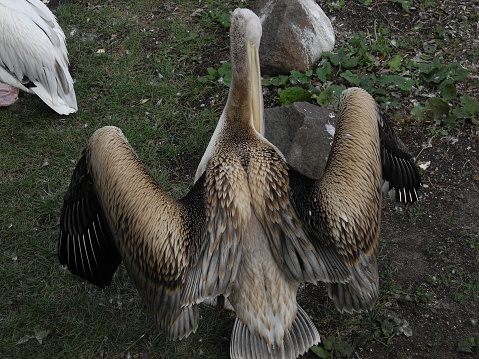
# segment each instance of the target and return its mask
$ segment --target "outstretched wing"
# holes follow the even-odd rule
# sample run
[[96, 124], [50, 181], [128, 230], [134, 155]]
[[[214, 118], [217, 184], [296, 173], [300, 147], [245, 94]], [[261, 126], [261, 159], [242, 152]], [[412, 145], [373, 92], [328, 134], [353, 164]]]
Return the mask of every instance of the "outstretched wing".
[[394, 188], [398, 194], [395, 199], [405, 202], [412, 202], [418, 199], [416, 192], [420, 185], [419, 175], [410, 155], [405, 150], [389, 125], [381, 119], [378, 108], [373, 98], [364, 89], [352, 88], [342, 92], [338, 124], [328, 162], [323, 177], [316, 181], [309, 178], [290, 168], [289, 173], [292, 198], [295, 208], [308, 230], [311, 242], [318, 247], [328, 247], [338, 254], [345, 265], [350, 269], [350, 279], [346, 282], [327, 283], [329, 295], [339, 310], [351, 312], [370, 309], [378, 297], [378, 280], [377, 255], [380, 224], [382, 189], [382, 181], [388, 181], [390, 188]]
[[374, 304], [378, 294], [378, 271], [376, 258], [380, 226], [382, 177], [386, 176], [404, 195], [414, 186], [414, 165], [410, 163], [406, 164], [410, 159], [394, 145], [399, 142], [392, 140], [392, 130], [382, 121], [375, 100], [365, 91], [358, 88], [352, 88], [342, 93], [337, 129], [323, 178], [316, 181], [308, 178], [290, 168], [289, 173], [292, 197], [297, 211], [308, 230], [311, 242], [318, 247], [326, 246], [335, 250], [350, 272], [350, 279], [346, 282], [328, 283], [328, 292], [339, 310], [348, 312], [368, 309]]
[[[122, 259], [130, 276], [161, 327], [166, 328], [171, 339], [181, 338], [196, 329], [198, 318], [196, 304], [202, 291], [191, 287], [202, 286], [201, 279], [210, 266], [197, 265], [201, 258], [216, 252], [206, 228], [208, 214], [206, 210], [204, 176], [198, 180], [189, 193], [179, 201], [172, 198], [162, 190], [143, 165], [119, 129], [115, 127], [104, 127], [94, 133], [76, 168], [62, 209], [59, 255], [60, 262], [67, 265], [72, 272], [100, 286], [109, 285], [117, 267]], [[221, 294], [221, 289], [211, 291], [213, 295]], [[188, 303], [181, 297], [188, 291]], [[196, 276], [198, 281], [187, 279], [189, 275]], [[210, 260], [211, 265], [218, 265], [215, 261]]]

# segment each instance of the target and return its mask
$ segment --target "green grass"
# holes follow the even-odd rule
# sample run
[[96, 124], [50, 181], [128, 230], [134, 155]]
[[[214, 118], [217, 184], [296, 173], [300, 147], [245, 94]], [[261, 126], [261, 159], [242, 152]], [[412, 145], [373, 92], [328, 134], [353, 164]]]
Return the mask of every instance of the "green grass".
[[[20, 100], [13, 106], [1, 109], [0, 116], [0, 214], [0, 358], [124, 358], [128, 355], [147, 353], [150, 357], [165, 358], [226, 357], [229, 349], [228, 338], [218, 339], [229, 334], [233, 322], [226, 314], [209, 309], [202, 309], [199, 334], [177, 343], [168, 342], [153, 324], [141, 299], [121, 268], [111, 287], [101, 290], [81, 281], [59, 265], [56, 255], [59, 216], [62, 200], [76, 162], [93, 131], [104, 125], [119, 126], [142, 158], [162, 184], [172, 193], [178, 196], [188, 188], [189, 178], [185, 178], [185, 158], [199, 160], [218, 119], [218, 109], [209, 107], [194, 109], [192, 105], [200, 95], [206, 99], [218, 90], [213, 87], [196, 81], [195, 69], [205, 46], [217, 41], [216, 33], [228, 32], [204, 16], [199, 20], [189, 16], [197, 7], [195, 2], [169, 2], [165, 5], [152, 1], [80, 1], [59, 6], [55, 12], [66, 35], [79, 108], [78, 113], [67, 117], [57, 115], [34, 96], [22, 94]], [[235, 6], [216, 1], [203, 5], [206, 12], [209, 6], [226, 13]], [[224, 101], [226, 91], [220, 89], [218, 103]], [[191, 40], [185, 39], [192, 31], [196, 34]], [[36, 332], [42, 340], [41, 345], [35, 337]]]

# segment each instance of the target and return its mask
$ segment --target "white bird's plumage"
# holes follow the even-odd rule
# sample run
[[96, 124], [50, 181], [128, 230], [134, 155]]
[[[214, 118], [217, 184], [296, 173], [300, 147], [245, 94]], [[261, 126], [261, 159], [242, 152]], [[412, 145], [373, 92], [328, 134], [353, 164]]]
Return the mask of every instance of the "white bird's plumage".
[[37, 94], [47, 105], [60, 114], [66, 115], [77, 111], [77, 103], [73, 85], [73, 81], [68, 68], [69, 64], [65, 42], [65, 36], [55, 17], [45, 4], [38, 0], [0, 0], [0, 81], [29, 93]]

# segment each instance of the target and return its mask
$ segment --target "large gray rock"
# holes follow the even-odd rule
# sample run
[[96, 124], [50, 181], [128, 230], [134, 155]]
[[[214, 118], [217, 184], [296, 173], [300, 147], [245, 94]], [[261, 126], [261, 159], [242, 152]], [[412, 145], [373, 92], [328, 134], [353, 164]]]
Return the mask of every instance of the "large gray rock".
[[303, 72], [309, 70], [320, 58], [322, 53], [333, 49], [335, 41], [334, 31], [330, 21], [321, 8], [314, 0], [256, 0], [253, 5], [253, 10], [259, 17], [262, 23], [263, 31], [260, 48], [260, 57], [262, 72], [266, 74], [290, 73], [291, 69]]
[[313, 178], [319, 178], [323, 173], [330, 150], [336, 124], [336, 114], [324, 108], [305, 102], [297, 102], [290, 106], [265, 109], [265, 137], [281, 151], [290, 165], [304, 174]]

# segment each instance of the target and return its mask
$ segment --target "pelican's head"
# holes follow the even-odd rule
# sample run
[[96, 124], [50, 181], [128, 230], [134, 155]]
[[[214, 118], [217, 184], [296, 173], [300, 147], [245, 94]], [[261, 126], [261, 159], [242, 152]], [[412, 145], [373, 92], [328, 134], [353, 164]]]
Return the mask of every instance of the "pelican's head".
[[231, 17], [231, 21], [230, 34], [235, 40], [237, 42], [250, 43], [251, 47], [258, 49], [260, 44], [260, 40], [262, 35], [262, 30], [261, 23], [257, 15], [252, 11], [248, 9], [237, 8], [232, 12]]

